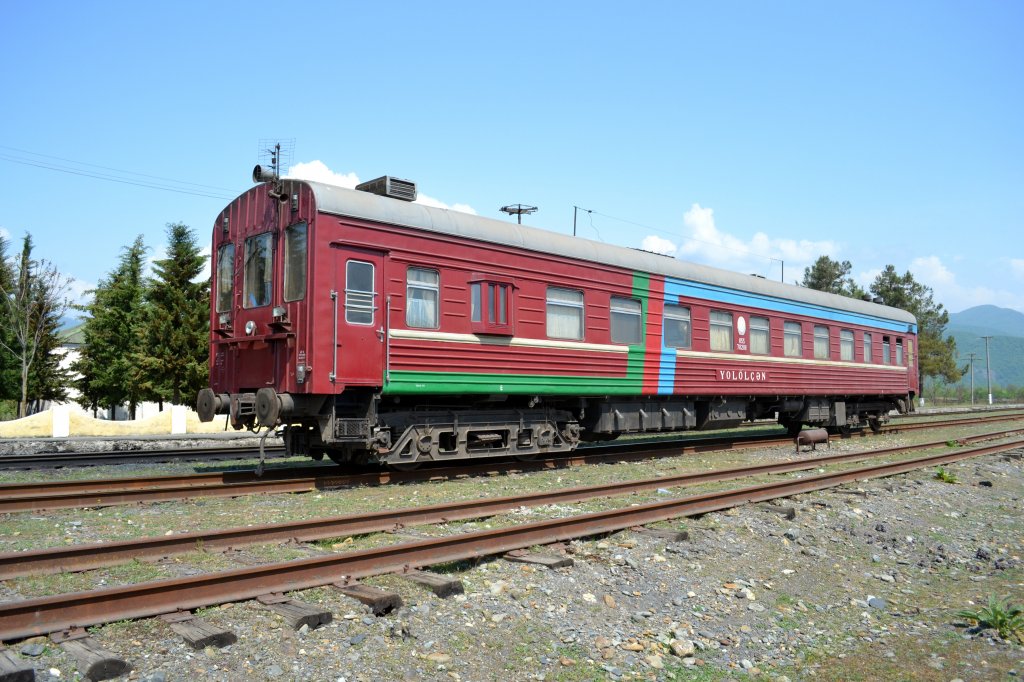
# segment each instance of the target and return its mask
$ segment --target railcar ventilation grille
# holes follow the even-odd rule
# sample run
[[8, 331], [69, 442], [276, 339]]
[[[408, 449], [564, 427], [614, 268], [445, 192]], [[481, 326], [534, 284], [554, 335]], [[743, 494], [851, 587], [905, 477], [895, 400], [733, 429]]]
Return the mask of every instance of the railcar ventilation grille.
[[416, 200], [417, 196], [416, 183], [406, 180], [399, 179], [388, 176], [383, 176], [376, 179], [361, 183], [356, 186], [357, 191], [358, 190], [392, 198], [411, 202]]

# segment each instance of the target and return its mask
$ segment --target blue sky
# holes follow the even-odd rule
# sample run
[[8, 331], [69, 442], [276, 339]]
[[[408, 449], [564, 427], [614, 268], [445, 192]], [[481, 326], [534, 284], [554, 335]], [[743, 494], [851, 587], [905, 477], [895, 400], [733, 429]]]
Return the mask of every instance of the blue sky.
[[792, 283], [819, 254], [853, 262], [855, 277], [866, 286], [886, 264], [912, 271], [951, 312], [986, 303], [1024, 311], [1024, 3], [985, 0], [978, 2], [763, 3], [606, 2], [174, 3], [8, 3], [0, 52], [5, 98], [0, 110], [0, 231], [15, 240], [30, 231], [40, 257], [50, 260], [85, 290], [114, 268], [119, 251], [141, 233], [154, 256], [161, 252], [167, 222], [185, 222], [207, 243], [213, 219], [230, 198], [246, 189], [263, 139], [295, 140], [292, 173], [349, 184], [386, 174], [415, 180], [428, 201], [507, 220], [498, 207], [516, 202], [540, 207], [526, 223], [571, 234], [574, 205], [594, 212], [578, 214], [578, 235], [610, 243], [666, 251], [688, 260], [780, 278]]

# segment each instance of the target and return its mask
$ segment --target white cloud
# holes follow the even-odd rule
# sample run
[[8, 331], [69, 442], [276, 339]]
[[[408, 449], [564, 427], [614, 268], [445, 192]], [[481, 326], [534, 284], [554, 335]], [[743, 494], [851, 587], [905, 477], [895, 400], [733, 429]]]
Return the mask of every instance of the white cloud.
[[360, 181], [355, 173], [342, 174], [331, 171], [321, 160], [315, 160], [307, 163], [298, 163], [291, 166], [286, 177], [306, 180], [353, 189]]
[[1024, 259], [1010, 258], [1009, 261], [1011, 271], [1014, 277], [1018, 279], [1024, 279]]
[[777, 278], [784, 266], [786, 282], [802, 279], [802, 271], [821, 255], [835, 256], [839, 249], [835, 242], [773, 238], [762, 232], [757, 232], [747, 241], [717, 229], [713, 209], [703, 207], [695, 203], [683, 216], [683, 241], [677, 252], [680, 257], [735, 271], [747, 271]]
[[1, 226], [0, 227], [0, 238], [2, 238], [6, 240], [10, 240], [11, 236], [11, 234], [8, 230]]
[[95, 289], [97, 285], [95, 282], [90, 282], [76, 278], [72, 276], [69, 280], [68, 290], [66, 296], [68, 300], [77, 305], [86, 305], [92, 302], [93, 294], [87, 292]]
[[418, 192], [416, 203], [432, 207], [439, 208], [477, 215], [477, 211], [467, 204], [456, 203], [458, 204], [449, 205], [441, 201]]
[[641, 249], [652, 252], [669, 256], [673, 256], [677, 252], [678, 248], [672, 241], [653, 235], [648, 235], [641, 241]]
[[[320, 159], [305, 163], [299, 163], [292, 165], [285, 177], [306, 180], [352, 189], [361, 181], [355, 173], [342, 174], [332, 171]], [[477, 211], [467, 204], [458, 203], [450, 205], [419, 192], [415, 203], [427, 206], [477, 215]]]
[[[958, 281], [957, 275], [947, 267], [938, 256], [926, 256], [913, 259], [908, 268], [917, 282], [931, 288], [935, 302], [943, 304], [947, 310], [955, 312], [978, 305], [987, 304], [1016, 309], [1024, 311], [1024, 296], [1019, 292], [996, 289], [985, 286], [975, 286], [965, 285]], [[1010, 263], [1015, 272], [1020, 272], [1013, 258]], [[1024, 267], [1024, 261], [1019, 262]]]

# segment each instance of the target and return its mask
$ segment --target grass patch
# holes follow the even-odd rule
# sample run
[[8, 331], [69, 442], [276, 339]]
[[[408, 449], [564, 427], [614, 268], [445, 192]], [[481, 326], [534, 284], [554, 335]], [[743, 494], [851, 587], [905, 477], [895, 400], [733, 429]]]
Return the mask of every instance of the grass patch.
[[934, 478], [947, 484], [954, 484], [958, 483], [956, 475], [942, 467], [939, 467], [936, 472]]
[[1003, 639], [1010, 640], [1014, 638], [1024, 644], [1024, 607], [1012, 604], [1008, 597], [1001, 600], [991, 595], [986, 606], [979, 609], [958, 611], [956, 616], [976, 623], [981, 627], [995, 629]]

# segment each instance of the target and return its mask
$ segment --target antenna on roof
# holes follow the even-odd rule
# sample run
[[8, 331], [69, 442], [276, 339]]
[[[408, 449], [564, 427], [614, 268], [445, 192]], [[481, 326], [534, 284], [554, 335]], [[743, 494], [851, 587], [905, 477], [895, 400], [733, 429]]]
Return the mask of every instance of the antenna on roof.
[[264, 163], [255, 165], [252, 175], [253, 183], [273, 184], [268, 194], [272, 197], [282, 201], [287, 198], [284, 194], [281, 179], [286, 174], [294, 155], [295, 138], [283, 142], [267, 139], [261, 139], [259, 143], [259, 160]]
[[521, 224], [523, 214], [532, 214], [539, 209], [535, 206], [531, 206], [520, 204], [501, 206], [500, 211], [507, 213], [510, 215], [517, 215], [518, 224]]

